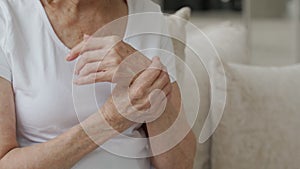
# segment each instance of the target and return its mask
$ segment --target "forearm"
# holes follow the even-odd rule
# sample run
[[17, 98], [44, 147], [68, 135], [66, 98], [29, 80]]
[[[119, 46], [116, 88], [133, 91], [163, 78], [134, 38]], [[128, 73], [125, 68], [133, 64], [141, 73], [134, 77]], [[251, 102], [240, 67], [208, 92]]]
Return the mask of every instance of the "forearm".
[[[169, 102], [163, 115], [151, 123], [147, 123], [147, 129], [149, 137], [151, 149], [154, 155], [152, 158], [152, 164], [158, 169], [186, 169], [193, 168], [193, 164], [195, 155], [196, 147], [196, 140], [194, 135], [190, 128], [183, 111], [180, 107], [175, 106], [170, 102]], [[168, 130], [169, 132], [162, 135], [158, 134], [160, 134]], [[173, 125], [176, 119], [177, 119], [176, 125]], [[162, 154], [161, 153], [162, 150], [166, 150]], [[155, 138], [153, 137], [158, 135], [160, 136]], [[176, 105], [182, 105], [177, 103]]]
[[85, 155], [90, 152], [97, 148], [97, 145], [91, 141], [92, 140], [88, 137], [80, 126], [75, 126], [68, 131], [52, 140], [47, 142], [26, 147], [22, 148], [14, 148], [3, 157], [0, 162], [0, 169], [14, 169], [18, 168], [31, 169], [39, 169], [43, 168], [60, 169], [65, 169], [70, 168]]
[[[82, 158], [86, 155], [94, 150], [100, 145], [114, 136], [118, 134], [118, 132], [109, 126], [112, 125], [116, 130], [117, 128], [120, 132], [125, 130], [133, 124], [129, 122], [123, 122], [125, 121], [118, 116], [115, 120], [114, 124], [107, 124], [106, 119], [98, 112], [97, 112], [84, 121], [80, 125], [75, 126], [59, 136], [47, 142], [26, 147], [22, 148], [12, 148], [0, 161], [0, 169], [14, 169], [18, 168], [31, 169], [39, 169], [43, 168], [56, 169], [69, 169], [74, 165]], [[109, 118], [116, 118], [109, 115], [110, 117], [106, 116]]]

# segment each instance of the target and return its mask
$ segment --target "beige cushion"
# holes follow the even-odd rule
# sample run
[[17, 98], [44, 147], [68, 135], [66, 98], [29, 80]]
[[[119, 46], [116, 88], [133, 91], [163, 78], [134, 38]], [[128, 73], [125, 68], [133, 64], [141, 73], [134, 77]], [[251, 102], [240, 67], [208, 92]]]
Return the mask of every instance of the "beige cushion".
[[[173, 44], [175, 53], [181, 60], [185, 61], [186, 66], [182, 65], [182, 63], [177, 60], [177, 77], [183, 96], [183, 100], [185, 103], [185, 110], [188, 116], [192, 116], [188, 113], [192, 112], [192, 104], [195, 103], [195, 98], [188, 94], [194, 89], [191, 85], [191, 76], [190, 71], [186, 69], [187, 65], [195, 76], [200, 94], [200, 106], [198, 116], [194, 125], [193, 129], [197, 137], [198, 138], [209, 111], [210, 103], [210, 85], [207, 72], [196, 54], [189, 48], [185, 49], [186, 47], [185, 42], [190, 46], [188, 47], [196, 48], [200, 57], [212, 57], [213, 53], [212, 48], [209, 42], [203, 34], [195, 33], [198, 29], [192, 25], [187, 23], [190, 17], [190, 8], [182, 8], [173, 15], [170, 15], [167, 19], [169, 26], [170, 34], [173, 39]], [[246, 63], [246, 35], [244, 27], [232, 24], [228, 22], [208, 27], [203, 30], [214, 44], [221, 57], [222, 58], [228, 61], [240, 63]], [[198, 144], [197, 151], [194, 169], [206, 169], [210, 168], [210, 163], [211, 141], [209, 140], [204, 143]]]
[[227, 62], [248, 64], [250, 61], [248, 56], [247, 58], [247, 40], [246, 31], [245, 27], [239, 24], [235, 24], [231, 22], [227, 21], [229, 22], [224, 22], [217, 25], [210, 26], [203, 29], [203, 32], [206, 33], [209, 38], [215, 46], [220, 55], [223, 60]]
[[186, 30], [185, 28], [187, 23], [190, 18], [191, 14], [191, 9], [187, 7], [184, 7], [176, 12], [175, 14], [168, 16], [167, 20], [169, 27], [170, 36], [171, 36], [173, 42], [174, 50], [175, 54], [179, 57], [184, 61], [185, 59], [185, 50], [186, 34]]
[[[219, 169], [294, 169], [299, 168], [300, 164], [299, 158], [300, 156], [300, 137], [299, 133], [300, 123], [300, 65], [280, 68], [266, 68], [237, 65], [229, 65], [224, 67], [228, 76], [227, 103], [221, 122], [213, 136], [212, 147], [212, 169]], [[225, 90], [220, 88], [219, 90]]]
[[247, 55], [247, 44], [246, 31], [245, 27], [239, 24], [235, 24], [230, 22], [223, 22], [223, 23], [212, 25], [205, 27], [201, 30], [207, 37], [203, 36], [201, 33], [196, 33], [195, 30], [187, 33], [187, 38], [189, 43], [192, 43], [201, 48], [202, 46], [207, 44], [207, 38], [212, 42], [220, 56], [223, 60], [227, 62], [238, 63], [248, 64], [250, 61]]
[[[197, 56], [189, 50], [186, 51], [187, 56], [185, 52], [186, 34], [186, 25], [190, 17], [191, 12], [189, 8], [182, 8], [173, 15], [171, 15], [167, 18], [169, 25], [170, 34], [173, 39], [173, 43], [175, 54], [180, 58], [177, 61], [177, 76], [178, 82], [180, 86], [181, 91], [185, 108], [185, 111], [189, 117], [193, 118], [194, 114], [190, 114], [193, 110], [193, 105], [198, 98], [194, 98], [197, 96], [192, 94], [196, 93], [190, 81], [194, 79], [192, 78], [190, 70], [195, 75], [197, 84], [199, 87], [198, 89], [201, 94], [200, 97], [200, 109], [199, 114], [193, 129], [195, 133], [198, 137], [203, 124], [209, 109], [209, 83], [208, 76], [205, 70]], [[210, 142], [208, 141], [204, 143], [197, 145], [197, 153], [195, 158], [195, 162], [194, 169], [205, 169], [209, 167]], [[185, 60], [186, 65], [182, 64]], [[190, 69], [189, 71], [187, 67]]]

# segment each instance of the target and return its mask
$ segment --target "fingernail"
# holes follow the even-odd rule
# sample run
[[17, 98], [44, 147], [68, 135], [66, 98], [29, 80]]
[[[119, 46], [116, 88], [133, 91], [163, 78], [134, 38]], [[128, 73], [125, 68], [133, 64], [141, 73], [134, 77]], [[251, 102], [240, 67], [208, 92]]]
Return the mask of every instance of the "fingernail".
[[66, 56], [66, 60], [69, 61], [70, 61], [72, 56], [71, 52], [67, 54], [69, 55]]
[[157, 56], [155, 56], [154, 59], [155, 60], [159, 61], [161, 59]]
[[89, 35], [85, 34], [84, 35], [83, 39], [86, 40], [87, 40], [91, 37]]

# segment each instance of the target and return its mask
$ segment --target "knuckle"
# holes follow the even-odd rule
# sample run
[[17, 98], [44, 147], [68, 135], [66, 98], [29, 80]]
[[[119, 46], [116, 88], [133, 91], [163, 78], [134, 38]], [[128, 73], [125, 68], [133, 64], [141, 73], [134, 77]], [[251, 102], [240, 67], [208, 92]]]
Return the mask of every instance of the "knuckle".
[[120, 64], [122, 60], [118, 57], [117, 56], [113, 58], [113, 63], [117, 65], [119, 65]]
[[90, 81], [94, 79], [94, 77], [91, 73], [90, 75], [88, 75], [82, 79], [85, 81]]
[[89, 58], [89, 54], [88, 53], [84, 53], [81, 58], [80, 61], [84, 63], [88, 62]]
[[136, 91], [135, 93], [136, 89], [135, 88], [131, 88], [133, 89], [129, 90], [129, 93], [130, 99], [133, 103], [134, 102], [137, 100]]
[[88, 73], [90, 73], [96, 71], [97, 66], [95, 69], [94, 66], [91, 64], [86, 64], [83, 69], [82, 71], [87, 74]]
[[136, 106], [138, 102], [137, 99], [135, 99], [131, 98], [130, 101], [132, 105]]
[[133, 99], [139, 99], [143, 97], [144, 93], [143, 89], [141, 88], [137, 88], [133, 89], [133, 90], [131, 95]]
[[142, 98], [144, 94], [144, 92], [142, 88], [138, 88], [135, 93], [135, 94], [138, 98]]
[[87, 81], [91, 82], [95, 82], [96, 80], [96, 74], [92, 73], [94, 74], [90, 74], [87, 79]]
[[141, 104], [139, 104], [133, 103], [133, 106], [138, 110], [142, 110], [143, 109]]
[[84, 67], [80, 72], [81, 75], [86, 75], [88, 71], [86, 67]]
[[144, 101], [144, 102], [140, 104], [137, 108], [140, 110], [146, 110], [150, 108], [151, 106], [150, 102], [147, 100]]
[[120, 41], [120, 37], [116, 35], [112, 35], [111, 37], [110, 35], [110, 39], [111, 43], [116, 43]]
[[83, 68], [87, 71], [91, 71], [92, 69], [92, 65], [90, 64], [85, 64], [87, 65]]
[[147, 100], [147, 102], [146, 100], [143, 106], [144, 111], [145, 109], [149, 109], [151, 107], [151, 103]]
[[95, 79], [98, 81], [103, 78], [105, 77], [101, 74], [100, 73], [96, 73], [95, 75]]
[[117, 47], [115, 47], [111, 49], [110, 54], [114, 56], [118, 55]]

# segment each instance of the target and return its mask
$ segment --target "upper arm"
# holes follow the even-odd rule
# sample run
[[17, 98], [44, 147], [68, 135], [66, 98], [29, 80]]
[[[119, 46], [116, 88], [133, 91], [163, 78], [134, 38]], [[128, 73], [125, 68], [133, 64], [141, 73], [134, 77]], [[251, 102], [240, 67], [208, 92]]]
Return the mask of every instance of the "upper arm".
[[0, 40], [0, 134], [1, 132], [0, 139], [0, 159], [10, 150], [18, 145], [16, 139], [16, 122], [15, 111], [14, 96], [12, 86], [10, 81], [12, 80], [11, 69], [6, 53], [5, 48], [6, 36], [8, 33], [8, 28], [7, 30], [8, 23], [7, 21], [8, 19], [2, 4], [0, 2], [0, 33], [1, 31]]
[[18, 144], [16, 140], [16, 122], [15, 111], [14, 96], [12, 86], [10, 82], [0, 77], [0, 134], [1, 132], [0, 139], [0, 159], [7, 153], [12, 149], [18, 146]]

